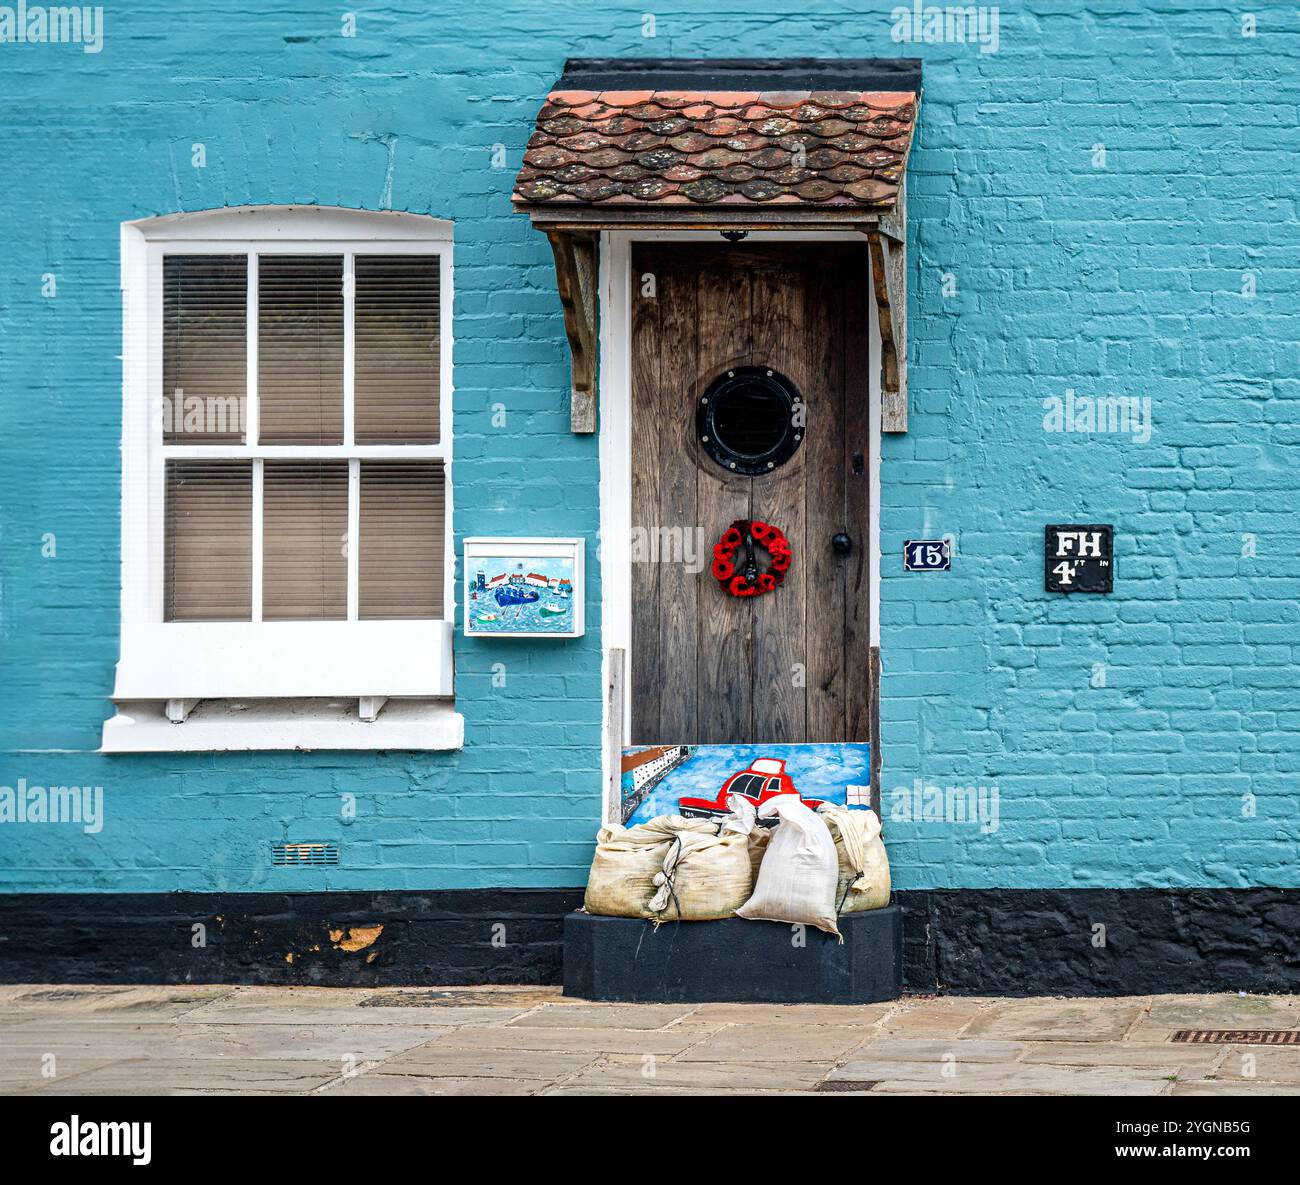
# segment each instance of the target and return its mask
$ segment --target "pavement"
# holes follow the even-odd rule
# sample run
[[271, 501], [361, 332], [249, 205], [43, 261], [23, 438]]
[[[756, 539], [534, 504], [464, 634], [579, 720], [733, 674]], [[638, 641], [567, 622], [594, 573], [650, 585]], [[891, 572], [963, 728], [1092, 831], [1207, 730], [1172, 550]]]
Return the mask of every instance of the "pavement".
[[1300, 1030], [1300, 996], [1174, 995], [1098, 999], [921, 997], [867, 1006], [597, 1003], [566, 999], [555, 988], [501, 987], [354, 989], [211, 986], [0, 986], [0, 1093], [95, 1095], [185, 1094], [464, 1095], [867, 1093], [874, 1095], [1300, 1095], [1300, 1045], [1174, 1043], [1178, 1029]]

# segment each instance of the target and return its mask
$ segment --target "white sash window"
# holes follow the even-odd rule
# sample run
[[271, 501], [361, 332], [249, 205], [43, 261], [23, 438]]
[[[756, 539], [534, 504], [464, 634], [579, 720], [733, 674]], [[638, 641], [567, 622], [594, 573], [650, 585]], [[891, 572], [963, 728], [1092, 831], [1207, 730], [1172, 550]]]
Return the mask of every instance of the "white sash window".
[[105, 726], [104, 749], [287, 747], [445, 747], [460, 740], [460, 720], [445, 702], [452, 694], [451, 391], [451, 231], [448, 223], [414, 215], [273, 207], [151, 219], [123, 227], [124, 377], [121, 654], [114, 691], [120, 714]]

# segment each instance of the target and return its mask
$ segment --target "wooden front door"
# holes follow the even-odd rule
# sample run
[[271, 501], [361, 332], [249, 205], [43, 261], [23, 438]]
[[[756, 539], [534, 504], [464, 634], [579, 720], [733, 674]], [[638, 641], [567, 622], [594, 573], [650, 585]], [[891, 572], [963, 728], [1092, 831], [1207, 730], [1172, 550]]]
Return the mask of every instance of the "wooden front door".
[[[865, 247], [847, 243], [718, 244], [637, 244], [632, 252], [632, 744], [841, 742], [871, 740], [868, 540], [868, 261]], [[750, 477], [711, 455], [699, 422], [700, 404], [721, 377], [748, 368], [784, 376], [802, 408], [803, 432], [783, 438], [794, 454]], [[734, 519], [770, 521], [790, 539], [794, 558], [782, 586], [759, 596], [739, 600], [724, 592], [710, 570], [712, 547]], [[780, 427], [769, 422], [779, 398], [761, 392], [739, 395], [719, 419], [717, 438], [738, 454], [759, 454]], [[766, 569], [767, 552], [755, 556]]]

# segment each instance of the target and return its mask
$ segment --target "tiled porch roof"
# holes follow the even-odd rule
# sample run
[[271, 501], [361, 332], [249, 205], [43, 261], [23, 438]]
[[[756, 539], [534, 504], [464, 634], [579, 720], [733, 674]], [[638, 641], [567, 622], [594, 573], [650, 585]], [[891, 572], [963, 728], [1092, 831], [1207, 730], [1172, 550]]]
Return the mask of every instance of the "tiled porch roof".
[[736, 210], [765, 206], [889, 210], [896, 201], [915, 125], [920, 86], [919, 62], [627, 62], [571, 62], [540, 110], [515, 186], [514, 201], [521, 206], [687, 207], [718, 206]]

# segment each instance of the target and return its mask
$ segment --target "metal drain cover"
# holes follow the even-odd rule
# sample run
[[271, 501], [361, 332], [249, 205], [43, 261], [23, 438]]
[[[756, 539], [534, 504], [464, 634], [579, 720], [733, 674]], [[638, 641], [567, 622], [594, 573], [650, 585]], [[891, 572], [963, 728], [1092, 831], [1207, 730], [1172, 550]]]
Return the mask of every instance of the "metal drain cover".
[[824, 1093], [857, 1092], [866, 1092], [878, 1085], [878, 1081], [859, 1081], [839, 1079], [822, 1081], [814, 1087], [815, 1092]]
[[1173, 1033], [1172, 1041], [1178, 1043], [1229, 1044], [1292, 1045], [1300, 1044], [1300, 1030], [1230, 1030], [1184, 1029]]

